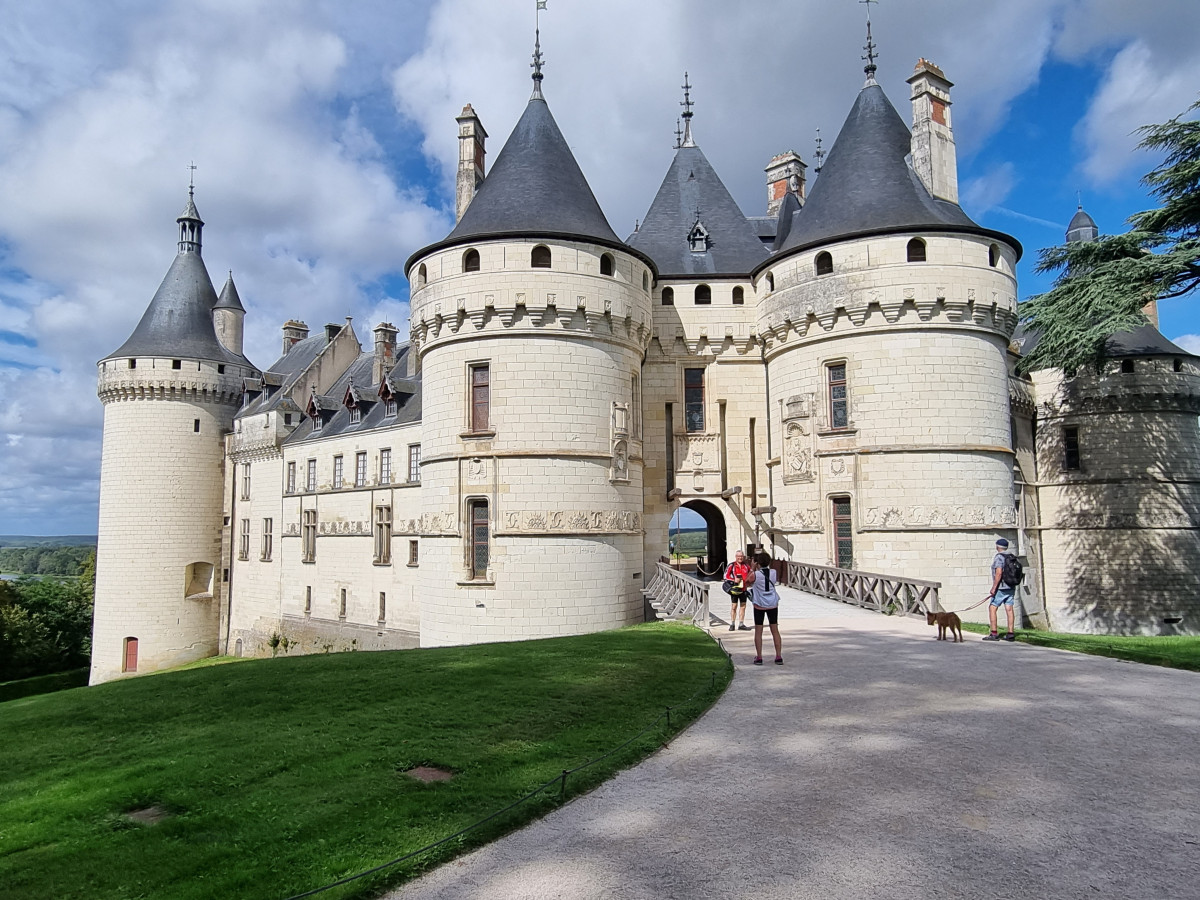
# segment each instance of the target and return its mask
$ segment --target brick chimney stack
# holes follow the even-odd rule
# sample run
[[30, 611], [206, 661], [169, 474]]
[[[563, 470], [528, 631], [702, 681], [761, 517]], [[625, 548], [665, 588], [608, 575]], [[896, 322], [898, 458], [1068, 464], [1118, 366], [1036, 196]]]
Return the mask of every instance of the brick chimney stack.
[[939, 67], [922, 58], [918, 61], [913, 74], [907, 81], [911, 85], [913, 117], [911, 148], [912, 166], [924, 185], [935, 198], [958, 203], [956, 152], [950, 114], [950, 90], [953, 86]]
[[456, 188], [456, 221], [460, 220], [485, 176], [485, 142], [487, 134], [469, 102], [456, 119], [458, 126], [460, 152]]
[[282, 325], [283, 337], [283, 354], [288, 353], [292, 346], [305, 339], [309, 336], [309, 330], [307, 326], [304, 322], [297, 320], [289, 320]]
[[397, 335], [397, 329], [392, 323], [382, 322], [374, 330], [374, 354], [372, 374], [372, 383], [378, 385], [390, 372], [396, 363]]
[[767, 216], [773, 216], [777, 214], [785, 196], [788, 192], [795, 193], [801, 206], [805, 203], [806, 180], [806, 165], [798, 154], [790, 150], [772, 158], [765, 168], [767, 181], [768, 195]]

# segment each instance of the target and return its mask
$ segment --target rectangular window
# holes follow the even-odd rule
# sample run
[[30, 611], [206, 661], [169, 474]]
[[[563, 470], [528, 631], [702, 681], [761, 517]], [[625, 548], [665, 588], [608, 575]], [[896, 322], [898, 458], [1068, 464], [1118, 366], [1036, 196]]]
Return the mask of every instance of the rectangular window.
[[341, 489], [344, 485], [344, 463], [343, 456], [338, 455], [333, 458], [333, 489]]
[[380, 484], [386, 485], [391, 483], [392, 476], [391, 453], [391, 449], [382, 449], [380, 452], [379, 462], [380, 474]]
[[241, 523], [239, 547], [239, 559], [244, 560], [249, 560], [250, 536], [250, 519], [242, 519]]
[[408, 479], [409, 483], [419, 483], [421, 479], [420, 474], [421, 444], [409, 445], [408, 452], [409, 456], [408, 458], [409, 468]]
[[390, 398], [385, 401], [385, 417], [395, 416], [397, 412], [397, 403], [394, 398]]
[[241, 495], [241, 500], [246, 500], [250, 499], [251, 487], [251, 467], [249, 463], [243, 463], [242, 468]]
[[313, 433], [320, 433], [323, 429], [323, 419], [321, 413], [318, 411], [313, 419], [313, 427], [312, 429]]
[[483, 500], [471, 501], [470, 508], [471, 529], [470, 540], [471, 579], [486, 579], [489, 560], [489, 536], [488, 503]]
[[304, 616], [311, 616], [312, 602], [312, 586], [306, 586], [304, 609]]
[[339, 619], [345, 619], [347, 614], [347, 588], [341, 588], [339, 594]]
[[296, 463], [293, 461], [287, 463], [286, 492], [290, 494], [296, 492]]
[[832, 498], [836, 567], [844, 569], [853, 569], [853, 550], [851, 501], [849, 497]]
[[375, 542], [374, 551], [374, 563], [382, 565], [390, 564], [391, 560], [390, 556], [392, 536], [392, 511], [390, 506], [380, 505], [375, 508], [374, 537]]
[[386, 592], [379, 592], [378, 624], [382, 626], [386, 621]]
[[200, 433], [200, 419], [194, 419], [193, 427], [194, 433]]
[[261, 544], [261, 555], [260, 557], [262, 561], [270, 561], [272, 557], [273, 547], [273, 519], [264, 517], [263, 522]]
[[635, 439], [641, 439], [641, 404], [640, 381], [639, 375], [635, 374], [631, 376], [631, 421], [630, 425], [631, 431], [631, 436]]
[[310, 492], [315, 492], [317, 487], [317, 461], [314, 459], [307, 460], [306, 485], [306, 490]]
[[414, 539], [409, 541], [408, 566], [415, 567], [419, 565], [419, 541]]
[[311, 563], [315, 561], [315, 552], [317, 528], [317, 510], [303, 510], [302, 519], [302, 562]]
[[684, 369], [685, 430], [689, 433], [703, 432], [705, 428], [704, 379], [704, 369], [690, 369]]
[[1064, 450], [1063, 465], [1065, 470], [1078, 472], [1081, 468], [1081, 459], [1079, 439], [1079, 426], [1065, 426], [1063, 430], [1063, 442]]
[[848, 387], [846, 377], [846, 363], [829, 364], [827, 368], [828, 396], [830, 420], [830, 427], [834, 429], [840, 429], [849, 427], [848, 414]]
[[483, 432], [488, 430], [489, 426], [490, 400], [490, 366], [486, 364], [477, 364], [470, 366], [470, 431], [475, 432]]
[[361, 409], [356, 406], [349, 408], [349, 420], [351, 424], [357, 424], [361, 422]]
[[356, 453], [355, 478], [355, 487], [362, 487], [366, 485], [367, 477], [367, 452], [361, 451]]

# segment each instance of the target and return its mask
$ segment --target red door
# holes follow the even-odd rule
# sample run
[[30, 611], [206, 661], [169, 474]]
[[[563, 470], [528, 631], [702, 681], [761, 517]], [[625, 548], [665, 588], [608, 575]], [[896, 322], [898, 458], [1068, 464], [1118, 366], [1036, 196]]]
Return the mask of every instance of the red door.
[[133, 637], [125, 638], [125, 647], [123, 671], [128, 672], [137, 672], [138, 643], [138, 639]]

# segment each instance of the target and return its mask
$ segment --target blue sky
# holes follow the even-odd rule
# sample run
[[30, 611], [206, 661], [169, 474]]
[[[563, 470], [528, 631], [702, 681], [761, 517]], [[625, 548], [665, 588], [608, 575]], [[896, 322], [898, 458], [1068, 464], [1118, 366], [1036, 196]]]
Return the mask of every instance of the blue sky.
[[[128, 337], [170, 263], [191, 160], [196, 162], [196, 202], [206, 222], [204, 256], [215, 282], [232, 268], [247, 314], [247, 353], [262, 367], [274, 360], [282, 321], [295, 316], [315, 327], [352, 315], [361, 336], [382, 319], [407, 329], [406, 257], [450, 230], [456, 144], [454, 116], [470, 101], [490, 132], [489, 159], [494, 158], [528, 98], [534, 0], [41, 0], [0, 0], [0, 285], [0, 533], [86, 533], [95, 531], [102, 410], [95, 396], [95, 362]], [[963, 206], [982, 226], [1012, 233], [1027, 249], [1019, 274], [1022, 297], [1047, 286], [1031, 272], [1038, 248], [1059, 242], [1080, 195], [1103, 232], [1121, 231], [1127, 216], [1151, 204], [1137, 180], [1155, 161], [1133, 150], [1136, 126], [1174, 116], [1191, 104], [1200, 85], [1200, 4], [1185, 0], [883, 0], [872, 9], [881, 83], [904, 119], [910, 117], [905, 80], [919, 56], [936, 61], [955, 83], [953, 112]], [[817, 127], [830, 146], [862, 83], [863, 6], [853, 0], [663, 0], [659, 2], [552, 0], [542, 18], [546, 98], [616, 232], [626, 235], [645, 212], [670, 161], [684, 70], [694, 86], [696, 139], [748, 215], [764, 212], [766, 160], [790, 147], [810, 161]], [[1200, 351], [1200, 308], [1186, 298], [1162, 307], [1162, 331]]]

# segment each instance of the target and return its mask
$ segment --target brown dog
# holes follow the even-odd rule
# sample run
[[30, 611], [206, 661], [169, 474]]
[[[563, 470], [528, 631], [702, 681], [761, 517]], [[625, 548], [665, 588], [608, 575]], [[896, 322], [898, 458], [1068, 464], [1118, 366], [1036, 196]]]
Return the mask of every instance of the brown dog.
[[927, 625], [938, 625], [938, 640], [945, 640], [947, 629], [950, 633], [950, 640], [955, 641], [954, 635], [957, 630], [957, 642], [963, 642], [960, 617], [955, 612], [927, 612]]

